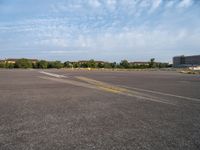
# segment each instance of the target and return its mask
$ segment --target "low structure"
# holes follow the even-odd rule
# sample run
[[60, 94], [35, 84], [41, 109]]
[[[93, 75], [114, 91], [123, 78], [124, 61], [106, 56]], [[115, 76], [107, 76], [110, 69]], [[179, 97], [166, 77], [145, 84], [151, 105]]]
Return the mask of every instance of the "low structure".
[[200, 66], [192, 66], [194, 67], [189, 67], [190, 70], [196, 71], [200, 71]]
[[188, 56], [181, 55], [183, 56], [179, 56], [173, 57], [173, 67], [177, 68], [186, 67], [199, 66], [200, 64], [200, 55]]
[[130, 62], [130, 64], [138, 66], [144, 65], [145, 66], [149, 66], [149, 62]]
[[[5, 63], [11, 64], [15, 64], [17, 60], [20, 60], [18, 59], [8, 58], [10, 59], [1, 60]], [[39, 60], [36, 59], [27, 59], [33, 63], [35, 63]]]

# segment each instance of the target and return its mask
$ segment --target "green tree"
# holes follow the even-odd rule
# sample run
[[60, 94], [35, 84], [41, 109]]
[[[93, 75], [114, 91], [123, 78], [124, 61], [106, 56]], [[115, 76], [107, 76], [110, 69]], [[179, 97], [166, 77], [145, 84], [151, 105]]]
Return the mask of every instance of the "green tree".
[[48, 66], [48, 62], [44, 60], [41, 60], [37, 62], [37, 67], [42, 69], [46, 69]]
[[127, 60], [123, 60], [120, 62], [120, 66], [123, 68], [127, 68], [125, 69], [129, 68], [129, 62]]
[[78, 65], [82, 68], [88, 68], [88, 64], [89, 63], [85, 62]]
[[105, 67], [104, 63], [99, 62], [97, 65], [98, 68], [104, 68]]
[[59, 69], [62, 68], [63, 68], [63, 63], [60, 62], [62, 61], [55, 61], [54, 64], [55, 68]]
[[38, 61], [34, 63], [32, 63], [32, 67], [35, 69], [39, 68], [38, 67]]
[[32, 62], [30, 60], [23, 58], [22, 59], [18, 59], [15, 63], [15, 67], [18, 68], [32, 68]]
[[68, 61], [67, 61], [65, 62], [64, 63], [64, 67], [68, 68], [72, 68], [72, 64]]
[[63, 67], [65, 65], [59, 61], [51, 61], [49, 62], [48, 63], [48, 68], [55, 68], [59, 69]]
[[10, 69], [12, 69], [16, 66], [12, 63], [8, 63], [6, 67]]
[[104, 65], [105, 68], [112, 68], [112, 67], [111, 63], [105, 62]]
[[96, 66], [96, 64], [94, 60], [92, 58], [90, 61], [89, 59], [88, 66], [88, 67], [93, 68], [97, 67]]
[[5, 63], [4, 62], [0, 62], [0, 68], [5, 68]]
[[81, 66], [80, 65], [78, 62], [73, 62], [73, 68], [77, 68]]
[[149, 64], [150, 69], [151, 68], [155, 67], [155, 58], [151, 58]]
[[118, 63], [115, 62], [111, 63], [111, 67], [114, 68], [118, 67], [117, 66], [117, 64]]

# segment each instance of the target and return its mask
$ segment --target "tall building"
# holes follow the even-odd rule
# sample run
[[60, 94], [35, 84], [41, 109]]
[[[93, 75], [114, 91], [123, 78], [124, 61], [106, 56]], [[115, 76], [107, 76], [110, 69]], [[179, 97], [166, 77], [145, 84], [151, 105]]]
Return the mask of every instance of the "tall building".
[[199, 66], [200, 64], [200, 55], [189, 56], [185, 56], [183, 55], [181, 56], [177, 56], [173, 57], [173, 66], [176, 67], [186, 67], [195, 66]]

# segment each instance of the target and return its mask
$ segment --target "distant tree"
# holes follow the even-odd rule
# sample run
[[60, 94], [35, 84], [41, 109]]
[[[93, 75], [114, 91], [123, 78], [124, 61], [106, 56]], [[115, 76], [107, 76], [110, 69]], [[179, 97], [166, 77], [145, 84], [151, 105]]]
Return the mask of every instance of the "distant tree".
[[86, 62], [82, 62], [84, 63], [79, 64], [79, 67], [84, 68], [88, 68], [88, 63]]
[[33, 63], [32, 61], [32, 67], [35, 69], [39, 68], [38, 67], [38, 61]]
[[97, 65], [98, 68], [104, 68], [105, 67], [104, 63], [99, 62]]
[[72, 68], [72, 64], [68, 61], [67, 61], [65, 62], [64, 63], [64, 67], [68, 68]]
[[129, 68], [129, 62], [127, 60], [123, 60], [120, 62], [120, 66], [123, 68], [127, 68], [125, 69]]
[[90, 61], [89, 59], [88, 66], [88, 67], [93, 68], [97, 67], [96, 66], [96, 64], [94, 60], [92, 58]]
[[119, 62], [118, 64], [117, 62], [116, 67], [117, 68], [122, 68], [122, 67]]
[[80, 65], [78, 62], [73, 62], [72, 64], [73, 68], [77, 68], [81, 66]]
[[48, 61], [48, 65], [47, 68], [53, 68], [53, 66], [54, 66], [52, 61]]
[[55, 68], [59, 69], [63, 67], [65, 65], [59, 61], [51, 61], [49, 62], [48, 63], [48, 67], [46, 68]]
[[32, 62], [30, 60], [23, 58], [22, 59], [18, 59], [15, 63], [15, 67], [18, 68], [32, 68]]
[[112, 67], [111, 63], [105, 62], [104, 65], [105, 68], [112, 68]]
[[61, 61], [56, 61], [52, 64], [54, 64], [54, 68], [55, 68], [59, 69], [63, 67], [63, 63], [62, 65]]
[[6, 68], [13, 69], [15, 66], [16, 65], [12, 63], [8, 63], [6, 66]]
[[173, 67], [173, 64], [168, 64], [167, 68], [168, 67], [170, 68]]
[[151, 68], [155, 67], [155, 58], [151, 58], [149, 64], [150, 69]]
[[46, 69], [48, 68], [48, 62], [44, 60], [41, 60], [37, 62], [37, 68]]
[[0, 68], [5, 68], [5, 63], [4, 62], [0, 62]]
[[111, 67], [114, 68], [118, 67], [117, 66], [117, 64], [118, 63], [115, 62], [111, 63]]

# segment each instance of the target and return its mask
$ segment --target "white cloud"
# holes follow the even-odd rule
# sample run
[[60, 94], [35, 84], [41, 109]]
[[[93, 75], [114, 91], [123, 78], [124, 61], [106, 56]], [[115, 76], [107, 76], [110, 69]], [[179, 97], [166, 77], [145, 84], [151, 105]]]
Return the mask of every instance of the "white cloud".
[[172, 0], [166, 3], [166, 8], [170, 8], [171, 7], [175, 4], [175, 1]]
[[43, 53], [52, 54], [60, 55], [67, 54], [73, 54], [82, 53], [86, 53], [89, 51], [83, 50], [54, 50], [52, 51], [43, 51]]
[[162, 2], [162, 0], [155, 0], [153, 1], [152, 2], [152, 6], [149, 12], [151, 13], [155, 11], [161, 4]]
[[116, 0], [107, 0], [107, 4], [110, 9], [113, 10], [115, 9], [117, 3]]
[[[74, 52], [64, 51], [71, 49], [76, 50], [75, 54], [82, 51], [88, 51], [93, 52], [98, 49], [102, 53], [110, 53], [133, 54], [136, 52], [145, 54], [146, 53], [154, 53], [154, 51], [158, 51], [162, 52], [167, 49], [173, 50], [184, 49], [183, 45], [190, 45], [194, 48], [199, 48], [200, 44], [198, 43], [200, 35], [200, 31], [197, 32], [196, 28], [200, 29], [198, 25], [200, 25], [197, 7], [190, 7], [194, 1], [190, 0], [170, 0], [166, 1], [162, 0], [93, 0], [79, 0], [71, 2], [64, 0], [60, 0], [59, 3], [51, 3], [52, 8], [49, 13], [29, 20], [21, 19], [6, 23], [1, 22], [0, 27], [0, 35], [2, 38], [0, 40], [1, 49], [5, 43], [13, 43], [9, 46], [27, 47], [25, 48], [34, 47], [47, 50], [48, 49], [52, 50], [57, 49], [60, 51], [51, 51], [50, 54], [68, 54]], [[181, 9], [170, 9], [179, 7], [191, 10], [184, 13], [179, 13]]]
[[178, 5], [179, 8], [186, 8], [192, 5], [193, 4], [193, 0], [182, 0]]
[[154, 1], [149, 0], [143, 0], [139, 3], [139, 7], [144, 8], [148, 7], [152, 4], [150, 3]]
[[99, 0], [89, 0], [89, 5], [95, 8], [96, 7], [102, 6], [101, 5], [101, 4]]

